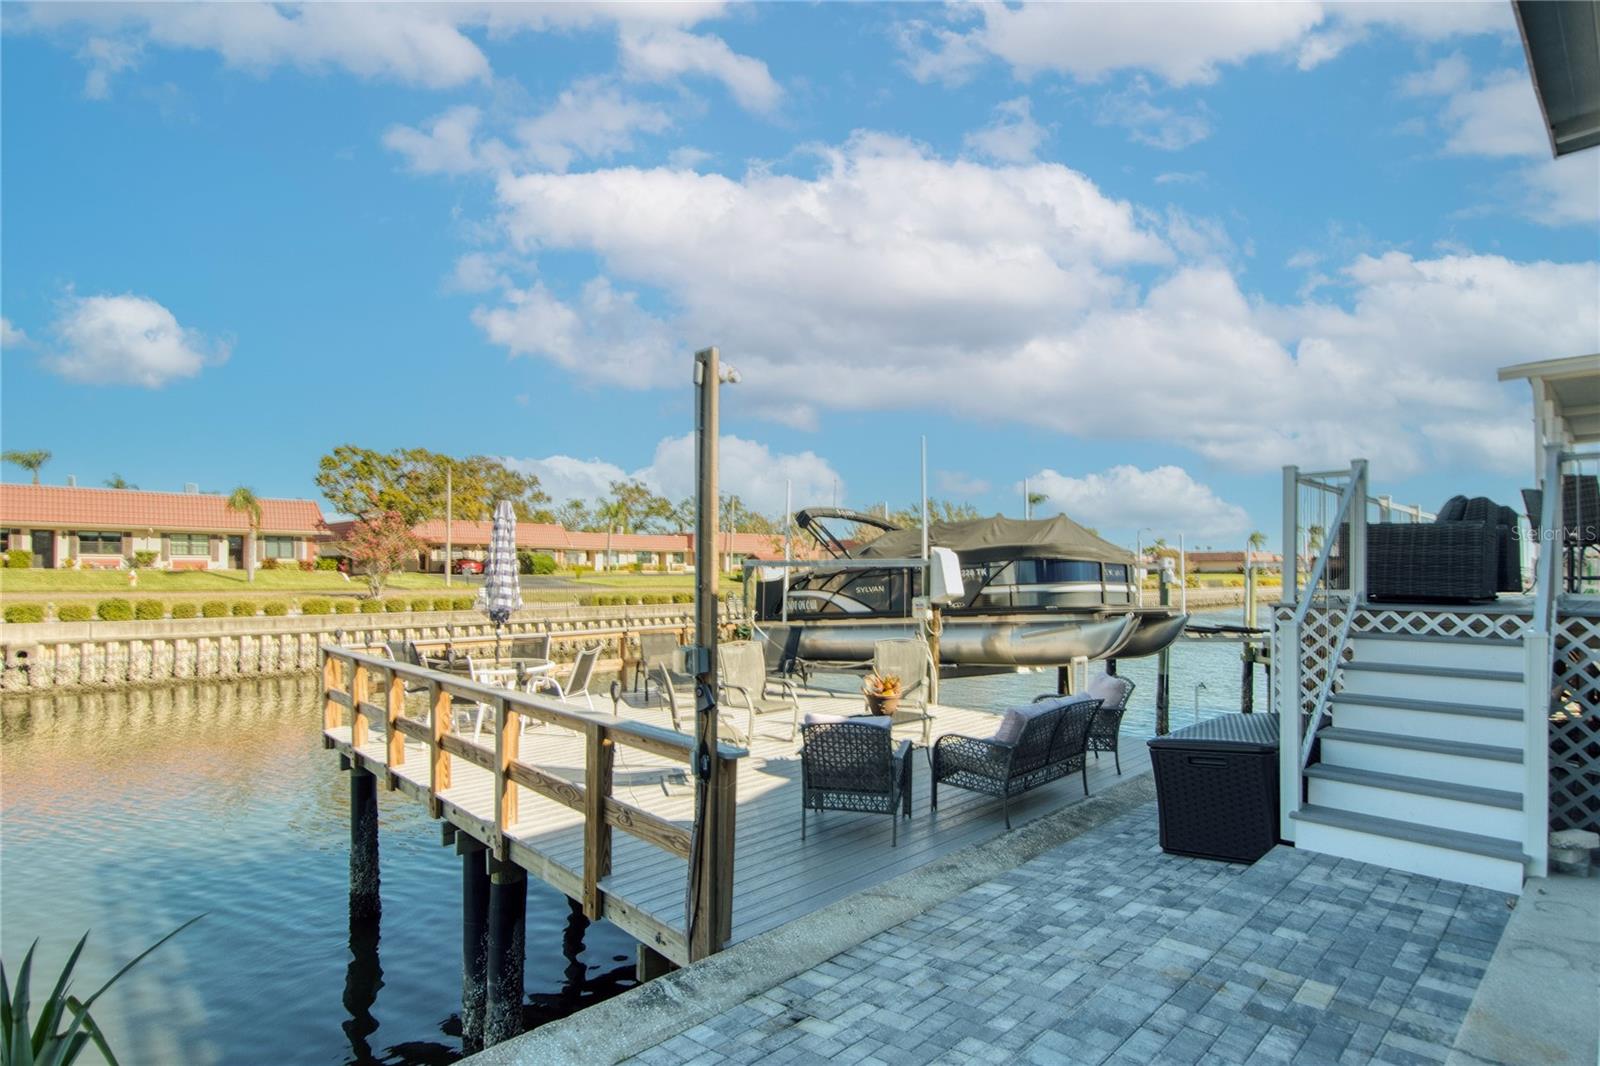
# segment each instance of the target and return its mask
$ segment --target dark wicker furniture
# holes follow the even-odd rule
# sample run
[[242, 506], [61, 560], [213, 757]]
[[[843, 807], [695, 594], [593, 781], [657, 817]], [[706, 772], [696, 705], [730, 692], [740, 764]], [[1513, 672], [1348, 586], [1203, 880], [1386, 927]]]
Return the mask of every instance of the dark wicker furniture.
[[902, 739], [896, 748], [886, 719], [880, 722], [812, 718], [801, 726], [802, 840], [806, 838], [807, 812], [829, 810], [887, 814], [892, 817], [891, 846], [897, 846], [898, 820], [911, 815], [912, 768], [911, 741]]
[[1492, 600], [1496, 595], [1501, 542], [1497, 528], [1485, 522], [1438, 522], [1426, 524], [1376, 523], [1367, 526], [1367, 593], [1372, 600], [1402, 602], [1466, 602]]
[[1071, 696], [1009, 710], [994, 738], [978, 738], [949, 734], [938, 738], [931, 752], [932, 783], [931, 804], [936, 811], [938, 786], [941, 782], [1000, 797], [1006, 828], [1010, 830], [1009, 798], [1074, 773], [1082, 773], [1084, 794], [1088, 794], [1086, 757], [1088, 733], [1101, 701], [1087, 696]]
[[1528, 517], [1536, 542], [1546, 547], [1557, 546], [1565, 553], [1565, 592], [1581, 592], [1584, 557], [1587, 550], [1600, 548], [1600, 476], [1567, 474], [1562, 479], [1562, 512], [1561, 535], [1559, 539], [1542, 537], [1539, 526], [1542, 515], [1542, 490], [1525, 488], [1522, 493]]
[[1453, 522], [1481, 522], [1494, 527], [1497, 539], [1496, 572], [1496, 592], [1522, 592], [1521, 543], [1520, 523], [1514, 510], [1485, 497], [1454, 496], [1445, 503], [1436, 517], [1436, 523]]
[[1168, 852], [1233, 862], [1253, 863], [1277, 843], [1279, 826], [1278, 763], [1278, 718], [1273, 714], [1231, 714], [1214, 718], [1148, 741], [1157, 793], [1161, 848]]
[[[1111, 752], [1114, 757], [1117, 775], [1121, 774], [1119, 747], [1120, 723], [1135, 687], [1134, 681], [1119, 675], [1101, 673], [1090, 680], [1084, 692], [1087, 696], [1100, 700], [1100, 706], [1093, 718], [1086, 748], [1097, 755], [1101, 752]], [[1052, 695], [1036, 697], [1036, 702], [1060, 697]]]

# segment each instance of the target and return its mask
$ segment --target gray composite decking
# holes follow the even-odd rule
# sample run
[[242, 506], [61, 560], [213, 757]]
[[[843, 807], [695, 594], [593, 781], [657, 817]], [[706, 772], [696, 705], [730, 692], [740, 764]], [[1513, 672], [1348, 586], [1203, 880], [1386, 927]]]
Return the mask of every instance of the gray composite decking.
[[[850, 895], [1005, 832], [999, 800], [947, 786], [941, 788], [938, 813], [929, 809], [929, 762], [922, 748], [914, 750], [912, 817], [900, 822], [898, 847], [892, 847], [889, 816], [828, 811], [809, 815], [807, 840], [800, 840], [799, 739], [789, 741], [787, 716], [761, 716], [749, 755], [738, 762], [732, 943], [748, 939]], [[620, 831], [613, 834], [611, 873], [600, 882], [619, 919], [631, 910], [681, 931], [688, 862]], [[506, 834], [517, 845], [512, 859], [563, 891], [583, 873], [583, 814], [524, 789], [520, 792], [519, 819]], [[612, 795], [687, 828], [691, 824], [693, 795], [682, 764], [634, 748], [617, 748]], [[528, 729], [522, 738], [520, 760], [578, 784], [584, 780], [584, 746], [578, 733], [550, 726]], [[470, 819], [493, 820], [492, 773], [461, 758], [452, 757], [452, 785], [440, 798]], [[1019, 826], [1084, 798], [1081, 776], [1075, 774], [1011, 800], [1012, 825]], [[989, 736], [1000, 721], [995, 711], [935, 705], [932, 732]], [[407, 739], [405, 763], [395, 768], [402, 788], [426, 801], [428, 745]], [[801, 695], [803, 712], [856, 713], [862, 698], [808, 690]], [[1122, 780], [1149, 770], [1148, 750], [1141, 737], [1123, 735]], [[1090, 794], [1118, 780], [1111, 755], [1089, 756]], [[359, 752], [364, 761], [382, 767], [385, 743], [383, 722], [375, 722]], [[664, 706], [623, 704], [622, 715], [670, 728]], [[921, 742], [921, 723], [896, 725], [895, 737]], [[343, 725], [327, 732], [341, 751], [350, 749], [349, 727]], [[425, 713], [412, 700], [406, 716]], [[493, 745], [487, 728], [481, 742]], [[608, 709], [595, 716], [612, 720]]]

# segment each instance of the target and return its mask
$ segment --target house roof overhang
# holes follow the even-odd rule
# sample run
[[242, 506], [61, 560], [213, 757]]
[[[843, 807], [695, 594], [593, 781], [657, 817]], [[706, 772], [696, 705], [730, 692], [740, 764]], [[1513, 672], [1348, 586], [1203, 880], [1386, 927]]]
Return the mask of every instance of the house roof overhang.
[[1600, 5], [1590, 0], [1514, 0], [1513, 5], [1528, 64], [1554, 157], [1558, 157], [1600, 144]]
[[1500, 381], [1527, 380], [1532, 388], [1535, 412], [1536, 444], [1541, 453], [1545, 442], [1558, 443], [1568, 446], [1600, 443], [1600, 353], [1566, 358], [1525, 363], [1501, 368], [1497, 373]]

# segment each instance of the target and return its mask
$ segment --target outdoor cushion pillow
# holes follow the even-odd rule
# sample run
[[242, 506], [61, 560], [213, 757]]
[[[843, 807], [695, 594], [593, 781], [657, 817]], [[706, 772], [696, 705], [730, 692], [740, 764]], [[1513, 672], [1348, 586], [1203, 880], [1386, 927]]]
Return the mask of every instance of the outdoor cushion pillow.
[[1016, 744], [1021, 738], [1028, 722], [1038, 716], [1058, 709], [1071, 698], [1061, 700], [1054, 700], [1017, 706], [1007, 710], [999, 727], [992, 738], [994, 742], [1008, 746]]
[[1133, 685], [1127, 678], [1102, 673], [1091, 679], [1085, 691], [1085, 695], [1102, 700], [1102, 706], [1110, 710], [1121, 709], [1132, 689]]
[[890, 728], [891, 722], [890, 716], [848, 716], [809, 712], [803, 718], [803, 724], [808, 725], [852, 723], [880, 727], [886, 729]]

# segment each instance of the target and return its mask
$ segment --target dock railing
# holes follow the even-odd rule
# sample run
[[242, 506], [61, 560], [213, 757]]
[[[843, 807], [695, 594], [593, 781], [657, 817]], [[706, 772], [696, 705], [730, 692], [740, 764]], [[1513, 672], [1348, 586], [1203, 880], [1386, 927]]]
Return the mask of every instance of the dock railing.
[[[644, 723], [582, 711], [543, 696], [479, 683], [459, 676], [325, 643], [321, 646], [324, 747], [344, 749], [342, 730], [348, 725], [348, 757], [374, 771], [389, 789], [400, 789], [426, 801], [431, 816], [444, 819], [487, 846], [499, 861], [515, 863], [580, 902], [589, 919], [606, 918], [674, 961], [692, 961], [720, 950], [730, 936], [737, 762], [745, 750], [719, 744], [710, 780], [726, 842], [708, 854], [718, 864], [703, 873], [724, 888], [714, 895], [722, 909], [693, 944], [683, 931], [607, 895], [601, 883], [612, 871], [612, 831], [619, 830], [690, 863], [693, 830], [616, 797], [612, 790], [615, 749], [621, 745], [688, 765], [694, 752], [694, 737]], [[519, 789], [525, 789], [583, 815], [583, 869], [574, 870], [509, 833], [519, 821]], [[519, 748], [524, 717], [575, 732], [584, 738], [585, 774], [580, 784], [522, 760]], [[452, 756], [492, 773], [493, 814], [488, 820], [451, 801]], [[479, 744], [452, 731], [452, 697], [485, 704], [496, 710], [492, 746]], [[406, 738], [426, 746], [427, 774], [411, 773], [406, 764]], [[407, 713], [406, 682], [425, 685], [426, 719]], [[385, 740], [381, 762], [366, 751], [373, 722], [383, 724]]]

